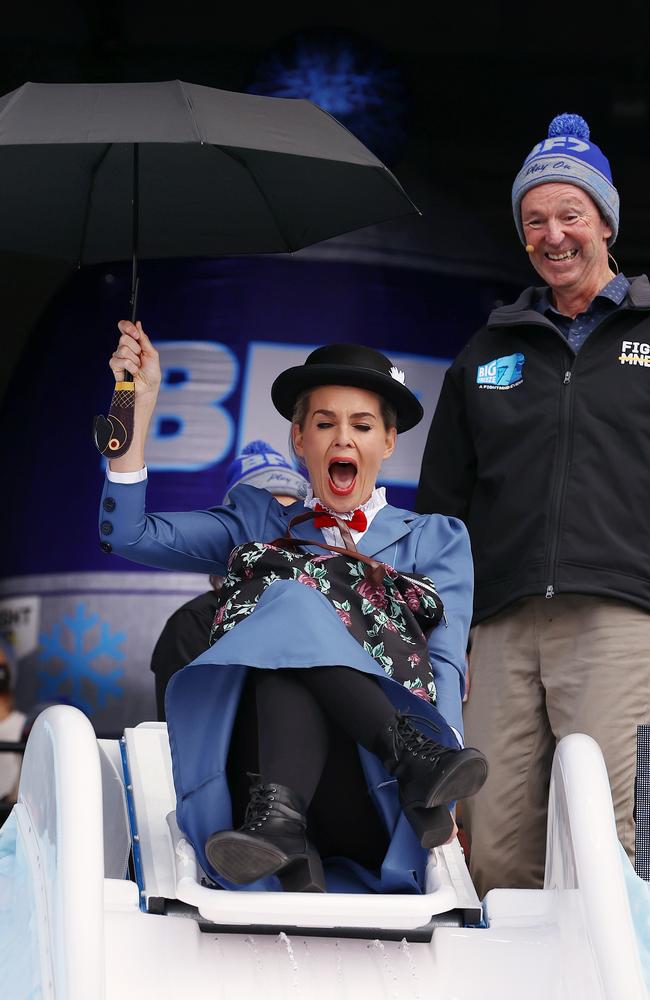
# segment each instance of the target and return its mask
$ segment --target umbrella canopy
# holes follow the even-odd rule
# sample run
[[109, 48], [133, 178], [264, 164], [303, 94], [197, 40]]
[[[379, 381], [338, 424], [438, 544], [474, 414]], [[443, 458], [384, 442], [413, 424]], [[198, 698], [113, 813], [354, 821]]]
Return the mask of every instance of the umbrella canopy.
[[[310, 102], [234, 93], [176, 81], [132, 84], [26, 84], [0, 100], [0, 248], [83, 264], [132, 258], [131, 318], [135, 320], [137, 304], [137, 259], [154, 258], [293, 251], [336, 235], [417, 210], [386, 167], [334, 119]], [[133, 429], [134, 397], [131, 375], [125, 373], [123, 382], [117, 383], [108, 417], [95, 417], [94, 438], [99, 451], [117, 457], [129, 449]]]
[[369, 150], [330, 116], [308, 101], [264, 97], [218, 90], [179, 81], [127, 84], [26, 84], [0, 99], [0, 248], [84, 264], [129, 258], [136, 248], [139, 257], [151, 258], [293, 251], [341, 233], [417, 210], [392, 174]]

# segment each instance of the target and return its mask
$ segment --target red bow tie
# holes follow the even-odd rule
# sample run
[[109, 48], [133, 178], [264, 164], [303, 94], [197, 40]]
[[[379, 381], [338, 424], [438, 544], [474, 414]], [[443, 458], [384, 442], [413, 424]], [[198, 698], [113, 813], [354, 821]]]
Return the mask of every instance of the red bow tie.
[[[320, 528], [333, 526], [338, 528], [338, 523], [335, 516], [326, 511], [320, 504], [316, 504], [314, 508], [316, 515], [314, 519], [314, 526]], [[351, 520], [340, 518], [350, 530], [361, 532], [365, 531], [367, 527], [367, 519], [365, 513], [360, 509], [356, 509], [352, 514]]]

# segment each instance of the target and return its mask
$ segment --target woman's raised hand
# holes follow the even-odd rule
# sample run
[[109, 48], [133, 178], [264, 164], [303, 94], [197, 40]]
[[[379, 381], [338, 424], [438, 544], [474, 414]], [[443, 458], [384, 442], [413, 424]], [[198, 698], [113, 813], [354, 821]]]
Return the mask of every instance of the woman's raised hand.
[[158, 352], [152, 344], [139, 321], [135, 324], [126, 320], [121, 320], [118, 324], [120, 335], [119, 344], [108, 362], [117, 382], [123, 381], [125, 370], [133, 376], [136, 399], [149, 395], [156, 399], [161, 380], [161, 372]]
[[118, 324], [120, 335], [119, 343], [109, 362], [110, 367], [117, 383], [123, 381], [125, 372], [132, 374], [135, 393], [135, 403], [133, 417], [133, 435], [130, 447], [126, 453], [118, 458], [110, 460], [109, 466], [113, 472], [134, 472], [142, 469], [144, 465], [144, 449], [149, 427], [153, 414], [161, 381], [161, 371], [158, 352], [154, 347], [139, 322], [135, 324], [123, 319]]

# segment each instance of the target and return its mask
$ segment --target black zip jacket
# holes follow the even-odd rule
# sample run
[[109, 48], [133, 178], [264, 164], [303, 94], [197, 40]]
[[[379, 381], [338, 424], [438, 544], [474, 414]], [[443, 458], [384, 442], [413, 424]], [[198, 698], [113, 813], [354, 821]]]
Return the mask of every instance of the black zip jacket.
[[514, 304], [496, 309], [448, 370], [427, 441], [415, 507], [418, 512], [437, 512], [462, 518], [469, 528], [475, 564], [475, 623], [495, 613], [525, 596], [570, 593], [602, 595], [628, 601], [650, 610], [650, 285], [646, 276], [631, 279], [629, 295], [589, 336], [577, 355], [552, 323], [533, 308], [543, 290], [528, 288]]

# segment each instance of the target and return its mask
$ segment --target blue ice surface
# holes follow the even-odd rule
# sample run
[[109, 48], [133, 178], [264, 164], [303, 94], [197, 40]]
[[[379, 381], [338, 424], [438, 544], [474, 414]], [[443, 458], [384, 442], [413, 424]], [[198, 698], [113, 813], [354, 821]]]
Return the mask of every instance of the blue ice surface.
[[40, 965], [35, 904], [27, 860], [18, 830], [14, 811], [10, 815], [0, 830], [0, 982], [3, 997], [20, 998], [24, 1000], [42, 1000]]
[[650, 884], [637, 876], [627, 855], [621, 845], [620, 848], [625, 880], [632, 918], [636, 934], [639, 953], [647, 991], [650, 997]]

